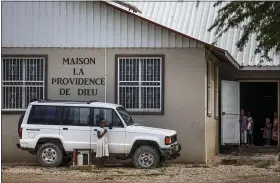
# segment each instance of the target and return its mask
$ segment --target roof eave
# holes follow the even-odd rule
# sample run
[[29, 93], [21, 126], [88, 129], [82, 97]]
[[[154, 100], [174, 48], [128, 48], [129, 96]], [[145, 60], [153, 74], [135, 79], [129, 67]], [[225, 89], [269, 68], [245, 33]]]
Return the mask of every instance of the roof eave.
[[242, 71], [280, 71], [280, 65], [278, 66], [241, 66], [239, 69]]
[[240, 66], [238, 62], [231, 56], [227, 50], [224, 50], [224, 54], [228, 61], [232, 63], [237, 69], [240, 69]]
[[222, 49], [213, 45], [207, 45], [206, 47], [221, 61], [224, 61], [229, 63], [233, 65], [235, 68], [239, 69], [240, 67], [239, 63], [229, 54], [227, 50]]

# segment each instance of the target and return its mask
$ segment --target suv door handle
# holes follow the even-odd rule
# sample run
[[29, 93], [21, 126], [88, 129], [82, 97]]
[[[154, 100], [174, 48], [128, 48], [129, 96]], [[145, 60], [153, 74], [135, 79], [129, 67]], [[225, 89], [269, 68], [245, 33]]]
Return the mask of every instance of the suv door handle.
[[63, 128], [63, 130], [68, 130], [68, 128]]
[[94, 129], [94, 131], [97, 131], [97, 129]]

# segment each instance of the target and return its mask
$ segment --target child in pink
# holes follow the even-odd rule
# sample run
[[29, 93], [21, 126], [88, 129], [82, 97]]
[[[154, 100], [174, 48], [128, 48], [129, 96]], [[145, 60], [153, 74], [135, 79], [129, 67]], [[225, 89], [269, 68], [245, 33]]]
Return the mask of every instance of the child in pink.
[[245, 111], [242, 109], [240, 112], [240, 121], [239, 119], [240, 125], [241, 141], [241, 145], [243, 146], [247, 144], [247, 129], [248, 119], [246, 115], [245, 116]]

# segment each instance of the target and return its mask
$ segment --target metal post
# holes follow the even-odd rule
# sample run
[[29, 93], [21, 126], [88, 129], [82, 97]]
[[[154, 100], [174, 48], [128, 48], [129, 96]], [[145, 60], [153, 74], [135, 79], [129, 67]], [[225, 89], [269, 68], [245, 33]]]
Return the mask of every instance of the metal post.
[[73, 152], [73, 158], [72, 156], [73, 160], [73, 165], [77, 165], [77, 150], [75, 148]]

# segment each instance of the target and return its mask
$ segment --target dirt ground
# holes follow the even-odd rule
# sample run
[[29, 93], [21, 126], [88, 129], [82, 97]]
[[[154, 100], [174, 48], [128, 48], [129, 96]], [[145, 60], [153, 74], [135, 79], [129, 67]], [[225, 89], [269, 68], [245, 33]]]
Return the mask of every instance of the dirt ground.
[[145, 183], [150, 182], [157, 183], [155, 182], [184, 183], [280, 183], [280, 169], [279, 165], [263, 168], [251, 166], [217, 165], [183, 165], [173, 164], [166, 167], [150, 170], [142, 170], [131, 168], [116, 167], [112, 168], [108, 167], [103, 169], [83, 170], [73, 170], [67, 167], [61, 168], [43, 168], [36, 166], [4, 166], [2, 169], [2, 181], [5, 183], [23, 183], [27, 182], [34, 183], [43, 183], [52, 182], [69, 183], [73, 182], [86, 183], [99, 182], [97, 183], [114, 182]]

